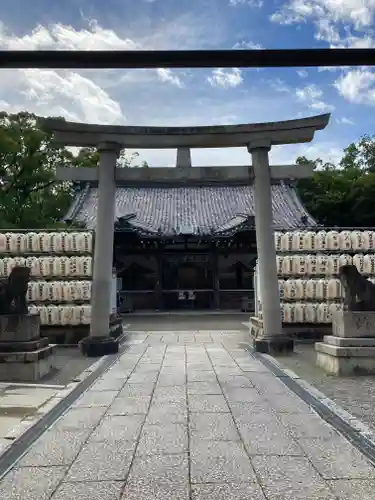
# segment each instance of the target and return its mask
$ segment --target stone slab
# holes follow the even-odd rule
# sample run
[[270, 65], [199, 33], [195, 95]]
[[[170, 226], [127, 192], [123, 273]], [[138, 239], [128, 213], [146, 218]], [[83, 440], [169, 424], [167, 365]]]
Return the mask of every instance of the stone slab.
[[344, 337], [346, 338], [341, 337], [337, 337], [332, 335], [328, 335], [323, 337], [323, 344], [328, 344], [333, 346], [342, 347], [375, 347], [375, 338], [359, 338], [361, 337], [354, 338]]
[[135, 443], [119, 440], [114, 442], [92, 442], [86, 445], [80, 452], [71, 467], [68, 474], [64, 480], [68, 481], [125, 481], [129, 471], [133, 457], [135, 448]]
[[[49, 354], [48, 356], [28, 362], [17, 361], [13, 361], [9, 363], [0, 362], [0, 381], [19, 382], [35, 382], [40, 380], [56, 368], [56, 358], [52, 348], [48, 347], [43, 349], [48, 350]], [[21, 353], [24, 354], [32, 354], [30, 353]]]
[[315, 350], [331, 356], [337, 357], [354, 358], [375, 358], [375, 347], [344, 347], [327, 344], [318, 341], [315, 345]]
[[375, 338], [375, 312], [356, 312], [340, 310], [341, 311], [335, 311], [332, 317], [332, 332], [333, 336], [348, 338], [366, 337]]
[[40, 337], [40, 318], [39, 314], [35, 315], [29, 314], [27, 315], [0, 315], [0, 342], [27, 341], [36, 339]]
[[260, 456], [252, 458], [252, 463], [259, 479], [266, 498], [270, 499], [285, 500], [289, 499], [298, 500], [337, 500], [335, 496], [328, 487], [326, 483], [306, 457], [276, 456]]
[[100, 482], [93, 482], [72, 483], [62, 483], [52, 497], [51, 500], [120, 500], [123, 487], [121, 482], [112, 482], [108, 481]]
[[43, 347], [34, 351], [14, 352], [0, 352], [0, 364], [6, 364], [8, 365], [14, 363], [33, 363], [47, 358], [55, 353], [55, 345], [48, 345], [47, 347]]
[[0, 482], [0, 498], [4, 500], [50, 500], [52, 494], [62, 480], [66, 472], [66, 467], [49, 467], [35, 468], [12, 469]]
[[[322, 369], [328, 374], [338, 376], [366, 375], [375, 374], [375, 357], [357, 357], [351, 356], [339, 357], [323, 351], [316, 351], [316, 365]], [[325, 347], [334, 347], [326, 344]]]
[[4, 353], [15, 352], [13, 353], [22, 352], [26, 352], [39, 350], [49, 345], [49, 341], [48, 338], [42, 338], [29, 341], [22, 341], [4, 342], [0, 342], [0, 353]]

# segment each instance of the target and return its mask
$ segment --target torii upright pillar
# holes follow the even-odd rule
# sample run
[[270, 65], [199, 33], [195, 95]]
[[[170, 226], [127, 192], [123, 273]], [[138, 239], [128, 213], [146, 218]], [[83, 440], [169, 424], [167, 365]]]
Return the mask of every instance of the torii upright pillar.
[[271, 142], [266, 139], [251, 142], [248, 146], [248, 150], [251, 154], [254, 173], [254, 194], [257, 250], [259, 270], [260, 292], [262, 299], [263, 327], [263, 336], [254, 340], [254, 346], [256, 351], [273, 354], [293, 351], [293, 340], [283, 334], [276, 259], [276, 253], [274, 237], [271, 183], [269, 160], [269, 152], [271, 148]]
[[91, 314], [90, 335], [80, 342], [80, 347], [83, 354], [90, 356], [99, 356], [118, 352], [118, 342], [109, 335], [110, 329], [111, 292], [112, 282], [112, 269], [114, 232], [116, 185], [116, 165], [121, 146], [114, 143], [105, 143], [97, 147], [100, 156], [98, 174], [98, 196], [97, 219], [95, 233], [95, 245], [91, 299], [92, 310]]

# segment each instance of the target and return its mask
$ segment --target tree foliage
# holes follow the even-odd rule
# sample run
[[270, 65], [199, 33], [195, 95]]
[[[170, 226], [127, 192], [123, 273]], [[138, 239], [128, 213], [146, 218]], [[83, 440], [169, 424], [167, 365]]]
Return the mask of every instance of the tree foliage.
[[[99, 157], [95, 149], [83, 148], [75, 155], [68, 148], [56, 146], [53, 142], [51, 133], [42, 130], [38, 125], [38, 117], [33, 114], [25, 112], [14, 114], [8, 114], [3, 111], [0, 115], [0, 229], [13, 229], [64, 227], [64, 223], [60, 222], [66, 213], [72, 201], [74, 194], [74, 187], [71, 183], [61, 182], [56, 179], [56, 167], [60, 166], [75, 167], [93, 167], [97, 165]], [[139, 166], [144, 167], [148, 164], [132, 165], [138, 154], [127, 155], [126, 151], [122, 151], [117, 165], [122, 167]]]
[[[344, 155], [337, 166], [330, 163], [324, 163], [320, 158], [313, 161], [315, 166], [313, 178], [301, 180], [298, 184], [298, 192], [307, 209], [314, 218], [320, 223], [327, 226], [352, 227], [375, 227], [375, 136], [366, 135], [361, 138], [357, 144], [352, 143], [344, 151]], [[305, 163], [309, 161], [305, 157], [298, 157], [297, 163]]]

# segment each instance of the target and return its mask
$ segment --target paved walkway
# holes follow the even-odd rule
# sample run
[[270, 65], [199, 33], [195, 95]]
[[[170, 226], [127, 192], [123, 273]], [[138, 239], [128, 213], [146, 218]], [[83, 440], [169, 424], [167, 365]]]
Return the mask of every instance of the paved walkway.
[[222, 500], [353, 500], [375, 499], [375, 468], [350, 444], [330, 427], [258, 361], [238, 346], [234, 332], [231, 340], [214, 342], [215, 335], [210, 334], [212, 341], [204, 343], [204, 335], [197, 334], [194, 343], [163, 344], [162, 339], [150, 346], [141, 335], [107, 372], [41, 437], [0, 482], [0, 498], [6, 500]]

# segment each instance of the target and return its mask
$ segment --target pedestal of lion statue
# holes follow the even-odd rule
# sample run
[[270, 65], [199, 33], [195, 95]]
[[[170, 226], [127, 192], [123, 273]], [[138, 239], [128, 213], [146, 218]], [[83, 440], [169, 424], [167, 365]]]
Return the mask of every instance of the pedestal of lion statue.
[[336, 375], [375, 374], [375, 312], [371, 311], [367, 312], [357, 311], [338, 311], [333, 315], [332, 322], [332, 335], [323, 337], [323, 342], [319, 342], [315, 344], [316, 356], [317, 365], [329, 374]]
[[40, 337], [40, 319], [39, 315], [0, 315], [0, 381], [25, 382], [34, 382], [39, 380], [50, 373], [55, 367], [55, 345], [49, 345], [48, 338], [44, 338]]
[[36, 382], [51, 372], [55, 367], [55, 345], [49, 345], [48, 338], [40, 338], [40, 319], [39, 314], [35, 315], [28, 314], [25, 297], [30, 273], [30, 269], [22, 266], [17, 266], [12, 271], [8, 279], [0, 282], [0, 382]]

